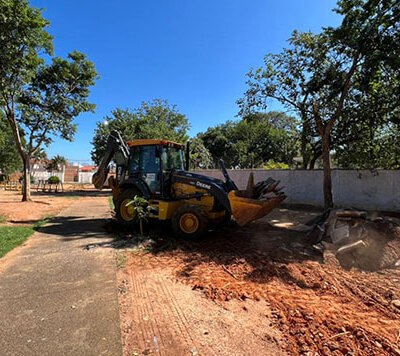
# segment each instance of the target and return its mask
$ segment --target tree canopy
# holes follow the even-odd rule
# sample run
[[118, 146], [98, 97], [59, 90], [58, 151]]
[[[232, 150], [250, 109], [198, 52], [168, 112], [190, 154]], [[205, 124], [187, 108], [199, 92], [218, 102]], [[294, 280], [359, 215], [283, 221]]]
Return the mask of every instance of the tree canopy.
[[291, 165], [298, 151], [297, 138], [297, 123], [296, 119], [279, 112], [270, 112], [268, 113], [252, 113], [237, 121], [228, 121], [223, 124], [208, 128], [205, 132], [198, 135], [203, 141], [205, 146], [210, 152], [213, 158], [214, 167], [218, 167], [218, 163], [220, 159], [224, 160], [226, 166], [230, 168], [253, 168], [262, 167], [267, 161], [272, 160]]
[[108, 136], [112, 130], [116, 130], [120, 132], [124, 140], [128, 141], [138, 139], [162, 139], [171, 140], [180, 143], [184, 143], [189, 139], [187, 134], [189, 127], [188, 120], [184, 114], [179, 113], [175, 105], [170, 105], [167, 100], [155, 99], [148, 102], [143, 102], [139, 108], [131, 109], [123, 109], [117, 108], [111, 112], [111, 116], [106, 116], [103, 122], [98, 122], [94, 137], [92, 142], [93, 146], [91, 153], [92, 160], [98, 165], [104, 153]]
[[[68, 55], [67, 59], [53, 57], [53, 45], [52, 38], [46, 30], [50, 23], [42, 17], [41, 10], [31, 7], [26, 0], [0, 0], [0, 81], [0, 106], [11, 128], [17, 148], [24, 165], [24, 177], [23, 200], [30, 200], [29, 161], [42, 146], [50, 144], [55, 135], [67, 140], [72, 140], [77, 129], [72, 120], [81, 113], [87, 111], [91, 111], [96, 107], [88, 102], [89, 90], [98, 76], [93, 63], [87, 60], [84, 54], [74, 51]], [[51, 56], [51, 63], [45, 61], [44, 55]], [[25, 145], [22, 138], [26, 139]]]
[[0, 172], [8, 176], [10, 174], [22, 170], [23, 165], [15, 143], [11, 128], [5, 118], [0, 114]]
[[199, 137], [195, 137], [190, 140], [190, 169], [207, 169], [212, 168], [213, 164], [213, 160], [212, 156], [210, 152], [204, 145], [203, 141]]

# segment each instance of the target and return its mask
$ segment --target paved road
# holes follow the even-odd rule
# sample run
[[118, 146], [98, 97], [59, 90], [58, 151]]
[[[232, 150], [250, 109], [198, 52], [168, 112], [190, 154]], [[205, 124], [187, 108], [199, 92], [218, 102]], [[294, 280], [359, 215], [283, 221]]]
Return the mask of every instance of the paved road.
[[85, 249], [88, 245], [108, 242], [110, 238], [105, 236], [102, 227], [107, 216], [108, 204], [106, 198], [83, 198], [65, 210], [50, 223], [36, 233], [27, 243], [0, 260], [0, 355], [118, 355], [122, 353], [116, 284], [115, 264], [112, 252], [108, 249]]

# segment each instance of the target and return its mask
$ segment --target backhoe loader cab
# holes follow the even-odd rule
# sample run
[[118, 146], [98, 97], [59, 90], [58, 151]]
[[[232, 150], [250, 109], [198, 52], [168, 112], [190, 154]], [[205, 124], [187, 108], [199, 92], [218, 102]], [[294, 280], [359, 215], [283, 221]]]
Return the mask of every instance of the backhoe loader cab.
[[152, 140], [139, 140], [135, 141], [130, 141], [127, 143], [130, 148], [130, 159], [128, 165], [129, 177], [141, 179], [145, 182], [150, 192], [152, 197], [165, 195], [165, 180], [169, 175], [172, 170], [183, 170], [183, 150], [181, 145], [170, 141]]
[[[221, 168], [226, 181], [209, 177], [188, 171], [189, 145], [185, 152], [184, 145], [171, 141], [147, 139], [124, 142], [118, 131], [111, 131], [107, 141], [107, 147], [97, 172], [93, 175], [93, 183], [98, 189], [102, 188], [107, 178], [109, 164], [113, 158], [117, 167], [115, 178], [111, 176], [108, 181], [112, 191], [116, 217], [120, 223], [129, 226], [137, 224], [138, 218], [133, 205], [128, 203], [136, 196], [140, 196], [146, 199], [151, 207], [150, 217], [160, 220], [170, 220], [174, 231], [179, 236], [191, 239], [201, 236], [208, 228], [211, 223], [222, 223], [228, 221], [232, 214], [240, 226], [244, 225], [267, 214], [286, 197], [283, 193], [279, 192], [278, 183], [271, 179], [255, 184], [251, 175], [247, 190], [243, 191], [238, 190], [235, 183], [231, 180], [222, 162]], [[184, 171], [184, 162], [187, 169]]]

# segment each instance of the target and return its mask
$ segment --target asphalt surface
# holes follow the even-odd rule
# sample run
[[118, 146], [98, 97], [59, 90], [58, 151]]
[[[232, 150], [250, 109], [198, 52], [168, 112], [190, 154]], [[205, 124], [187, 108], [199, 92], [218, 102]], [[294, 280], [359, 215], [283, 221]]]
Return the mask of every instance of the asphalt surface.
[[0, 355], [122, 355], [116, 279], [116, 264], [111, 249], [103, 248], [89, 249], [91, 245], [106, 244], [111, 239], [104, 234], [103, 226], [108, 212], [108, 201], [104, 198], [80, 199], [32, 236], [25, 245], [18, 248], [0, 260]]

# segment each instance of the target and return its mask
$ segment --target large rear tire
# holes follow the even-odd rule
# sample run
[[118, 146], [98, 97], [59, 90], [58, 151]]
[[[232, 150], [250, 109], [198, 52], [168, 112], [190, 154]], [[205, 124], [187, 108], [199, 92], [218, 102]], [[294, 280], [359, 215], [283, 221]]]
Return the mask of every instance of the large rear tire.
[[133, 205], [126, 206], [128, 202], [132, 201], [136, 196], [143, 196], [137, 189], [131, 188], [125, 190], [119, 195], [114, 204], [115, 208], [116, 217], [119, 223], [126, 227], [134, 226], [134, 225], [138, 224], [139, 220], [136, 213]]
[[206, 213], [202, 207], [198, 205], [192, 204], [184, 204], [177, 209], [172, 218], [172, 227], [176, 235], [179, 237], [190, 240], [194, 240], [199, 238], [207, 231], [208, 225], [208, 218]]

